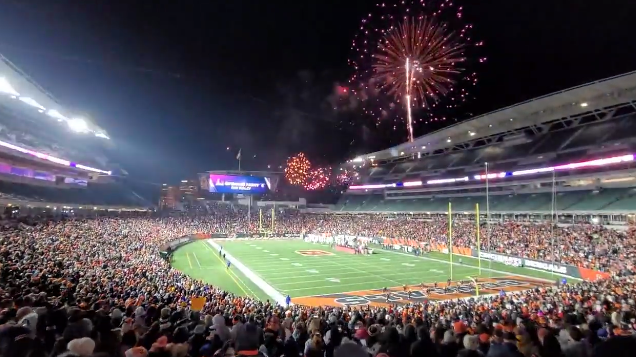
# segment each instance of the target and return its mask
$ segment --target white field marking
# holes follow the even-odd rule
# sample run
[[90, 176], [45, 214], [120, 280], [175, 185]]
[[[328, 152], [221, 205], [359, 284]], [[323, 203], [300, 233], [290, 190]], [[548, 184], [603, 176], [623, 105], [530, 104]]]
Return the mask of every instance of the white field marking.
[[[374, 261], [356, 260], [355, 263], [356, 266], [366, 266], [373, 267], [375, 270], [379, 267], [389, 267], [387, 268], [395, 267], [399, 264], [405, 261], [403, 260], [395, 260], [391, 261], [388, 257], [386, 261]], [[336, 267], [341, 268], [344, 264], [340, 262], [346, 262], [346, 265], [352, 265], [350, 260], [345, 260], [333, 259], [333, 256], [329, 256], [329, 259], [322, 259], [318, 262], [312, 262], [311, 264], [327, 267]], [[255, 263], [249, 265], [256, 267], [260, 265], [264, 266], [269, 265], [268, 262], [262, 259], [263, 256], [258, 254], [254, 255], [241, 255], [241, 257], [245, 259], [256, 258]], [[296, 257], [292, 260], [303, 262], [307, 262], [306, 258], [312, 258], [316, 256], [305, 256], [301, 258]], [[263, 264], [259, 264], [258, 258], [261, 258]], [[328, 257], [326, 256], [317, 256], [320, 257]]]
[[380, 258], [380, 260], [386, 261], [390, 261], [390, 259], [388, 258]]
[[288, 258], [280, 258], [280, 260], [287, 261], [290, 259]]
[[[482, 270], [487, 271], [495, 272], [496, 273], [503, 274], [506, 276], [517, 276], [537, 280], [547, 282], [553, 282], [552, 280], [546, 279], [510, 272], [508, 272], [482, 267]], [[450, 262], [444, 260], [433, 258], [420, 256], [419, 258], [423, 260], [433, 261], [448, 264], [450, 264]], [[383, 251], [394, 254], [410, 256], [412, 255], [406, 253], [398, 252], [387, 250], [383, 250]], [[466, 265], [454, 262], [453, 265], [456, 266], [462, 266], [466, 267]], [[478, 259], [473, 257], [461, 256], [463, 258]], [[478, 269], [478, 267], [470, 266], [475, 269]], [[582, 280], [580, 279], [573, 278], [577, 280]]]
[[406, 263], [402, 263], [401, 265], [410, 267], [414, 267], [415, 265], [416, 264]]
[[[299, 278], [304, 277], [301, 271], [294, 267], [287, 267], [277, 270], [277, 274], [265, 273], [270, 279], [278, 279]], [[438, 273], [433, 272], [433, 273], [417, 269], [404, 267], [381, 275], [384, 276], [400, 276], [406, 274], [417, 274], [418, 276], [439, 275]], [[312, 266], [308, 268], [314, 268], [325, 274], [336, 275], [335, 273], [340, 276], [361, 276], [360, 271], [339, 269], [340, 270], [330, 269], [326, 269], [319, 267]], [[458, 268], [457, 273], [460, 274], [469, 274], [475, 271], [470, 269], [464, 269]], [[372, 274], [374, 276], [381, 274]], [[262, 273], [264, 271], [258, 271]]]
[[445, 272], [441, 270], [433, 269], [429, 269], [430, 272], [438, 273], [440, 274], [444, 274]]
[[[346, 265], [342, 265], [340, 266], [351, 268], [351, 269], [359, 271], [361, 273], [365, 274], [365, 276], [371, 276], [375, 275], [371, 273], [364, 270], [353, 267], [349, 267]], [[380, 278], [386, 281], [399, 285], [401, 285], [401, 283], [394, 280], [385, 278], [381, 276], [377, 276]]]
[[269, 255], [271, 256], [276, 256], [280, 255], [276, 253], [272, 253], [272, 254]]
[[[292, 266], [286, 267], [272, 268], [272, 265], [270, 264], [267, 269], [258, 269], [260, 268], [249, 266], [254, 269], [255, 269], [260, 273], [265, 274], [271, 277], [290, 276], [290, 273], [294, 274], [299, 270]], [[360, 275], [360, 271], [349, 267], [347, 268], [338, 268], [329, 266], [313, 265], [310, 264], [306, 267], [319, 269], [322, 273], [339, 272], [337, 273], [347, 274]], [[417, 274], [424, 273], [425, 270], [415, 267], [396, 267], [402, 272], [407, 272], [411, 274]]]
[[260, 247], [257, 247], [259, 246], [255, 247], [255, 249], [260, 250], [264, 248]]
[[[246, 278], [259, 287], [260, 290], [268, 296], [269, 294], [272, 299], [276, 300], [276, 298], [272, 296], [260, 286], [255, 282], [249, 278], [250, 277], [245, 276]], [[239, 274], [234, 274], [239, 281], [251, 292], [254, 297], [258, 296], [252, 291], [250, 287], [243, 282], [238, 275]], [[270, 284], [264, 279], [257, 274], [253, 272], [252, 272], [255, 276], [259, 277], [262, 280], [273, 289], [276, 291], [280, 291], [280, 290]], [[215, 252], [215, 250], [210, 246], [215, 242], [211, 242], [211, 240], [207, 240], [206, 244], [205, 244], [207, 248], [208, 249], [213, 252]], [[249, 271], [250, 267], [245, 266]]]
[[302, 266], [302, 264], [300, 263], [293, 263], [290, 265], [298, 267]]
[[[349, 292], [356, 292], [362, 290], [381, 290], [385, 286], [384, 281], [380, 280], [368, 280], [356, 283], [352, 283], [340, 284], [336, 287], [347, 287], [360, 286], [360, 288], [356, 290]], [[289, 293], [290, 292], [311, 290], [315, 289], [317, 290], [322, 289], [333, 288], [337, 286], [331, 285], [326, 285], [324, 286], [318, 286], [306, 287], [294, 289], [286, 289], [285, 291]], [[317, 295], [312, 295], [308, 297], [332, 295], [333, 294], [340, 294], [343, 292], [335, 292]]]
[[[289, 284], [310, 283], [319, 282], [323, 280], [304, 280], [298, 281], [295, 279], [302, 279], [315, 277], [315, 275], [294, 275], [292, 276], [274, 278], [268, 277], [268, 281], [279, 281], [288, 282], [285, 284], [280, 284], [283, 285]], [[418, 274], [417, 277], [420, 281], [433, 280], [440, 280], [435, 278], [446, 278], [446, 275], [430, 274]], [[399, 273], [385, 274], [382, 276], [375, 276], [373, 277], [382, 278], [388, 276], [397, 277], [404, 276], [409, 277], [413, 277], [413, 272], [401, 272]], [[359, 275], [351, 276], [347, 277], [342, 274], [338, 274], [338, 277], [343, 280], [359, 279], [364, 277]], [[290, 281], [295, 280], [294, 283]]]
[[267, 253], [271, 252], [268, 250], [263, 250], [263, 252]]
[[318, 270], [314, 269], [308, 269], [310, 270], [305, 270], [308, 272], [314, 274], [318, 274], [319, 272]]
[[196, 261], [198, 266], [200, 267], [198, 268], [202, 268], [202, 267], [195, 252], [192, 252], [193, 256], [194, 256], [195, 260]]
[[[254, 292], [238, 275], [235, 271], [232, 271], [232, 273], [238, 280], [243, 286], [249, 290], [253, 297], [256, 298], [257, 296]], [[214, 252], [215, 252], [209, 244], [205, 244], [206, 248], [211, 251]]]
[[340, 280], [336, 278], [329, 278], [325, 279], [325, 280], [333, 282], [340, 283]]
[[[256, 269], [260, 272], [264, 273], [268, 273], [268, 275], [287, 275], [291, 272], [296, 271], [294, 268], [288, 267], [272, 267], [271, 263], [267, 264], [260, 265], [260, 267], [268, 267], [265, 269], [258, 269], [258, 266], [250, 266]], [[314, 268], [318, 268], [324, 272], [328, 272], [335, 271], [348, 273], [355, 272], [356, 274], [360, 272], [356, 268], [349, 266], [340, 266], [321, 264], [311, 264], [310, 266]], [[396, 268], [400, 269], [400, 271], [406, 271], [413, 273], [425, 272], [425, 269], [422, 269], [422, 266], [411, 266], [407, 267], [393, 266]], [[458, 269], [474, 270], [472, 267], [464, 266]], [[376, 268], [377, 270], [377, 265], [369, 264], [368, 266], [371, 268]], [[363, 267], [368, 265], [364, 264]]]

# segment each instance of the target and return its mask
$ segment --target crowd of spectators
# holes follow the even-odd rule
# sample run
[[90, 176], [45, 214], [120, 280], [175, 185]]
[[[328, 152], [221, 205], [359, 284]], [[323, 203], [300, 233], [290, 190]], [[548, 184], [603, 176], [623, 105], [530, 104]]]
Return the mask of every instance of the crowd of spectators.
[[[175, 270], [159, 254], [159, 247], [172, 239], [193, 233], [214, 232], [234, 233], [259, 229], [259, 221], [228, 205], [216, 207], [206, 217], [154, 218], [99, 218], [87, 220], [75, 219], [6, 226], [0, 230], [0, 356], [120, 356], [131, 357], [154, 356], [322, 356], [352, 357], [373, 356], [493, 357], [508, 356], [544, 357], [559, 356], [628, 356], [636, 351], [634, 299], [636, 291], [633, 278], [625, 277], [596, 282], [530, 290], [500, 296], [397, 306], [328, 307], [288, 306], [233, 295], [209, 284], [194, 280]], [[341, 234], [388, 235], [410, 234], [419, 239], [438, 239], [442, 229], [439, 223], [380, 219], [376, 217], [341, 217], [280, 212], [277, 216], [275, 231], [328, 232]], [[192, 297], [206, 297], [206, 303], [201, 311], [192, 311], [189, 304]], [[629, 243], [620, 237], [602, 238], [610, 251], [618, 241], [624, 246]], [[465, 241], [470, 245], [469, 228], [462, 226]], [[588, 252], [596, 260], [598, 249]], [[586, 247], [578, 246], [569, 249], [577, 251]], [[523, 235], [523, 227], [513, 233]]]
[[[636, 231], [631, 229], [623, 231], [591, 224], [581, 224], [566, 226], [557, 226], [546, 223], [540, 224], [534, 223], [500, 222], [480, 225], [480, 241], [482, 250], [494, 251], [511, 255], [583, 267], [623, 274], [635, 272], [636, 252]], [[308, 233], [344, 234], [371, 237], [379, 237], [411, 239], [426, 243], [448, 244], [448, 222], [446, 218], [427, 220], [406, 216], [388, 218], [375, 215], [306, 215], [303, 224]], [[452, 227], [453, 245], [458, 247], [477, 248], [477, 227], [474, 221], [454, 220]]]

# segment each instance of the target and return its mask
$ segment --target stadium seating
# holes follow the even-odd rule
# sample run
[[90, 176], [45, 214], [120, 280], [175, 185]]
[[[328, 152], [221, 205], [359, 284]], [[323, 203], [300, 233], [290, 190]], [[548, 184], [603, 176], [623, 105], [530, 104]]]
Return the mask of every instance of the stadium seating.
[[[59, 356], [213, 356], [219, 349], [222, 356], [298, 356], [342, 356], [445, 356], [494, 355], [501, 348], [511, 351], [537, 351], [542, 356], [590, 356], [573, 352], [582, 349], [598, 351], [623, 342], [621, 335], [633, 335], [636, 327], [630, 319], [634, 314], [635, 282], [632, 277], [619, 278], [461, 300], [382, 308], [365, 306], [329, 307], [282, 306], [229, 293], [175, 271], [158, 253], [159, 247], [179, 237], [199, 232], [232, 232], [253, 230], [243, 218], [245, 211], [227, 204], [210, 204], [208, 216], [190, 218], [98, 218], [94, 220], [47, 222], [31, 227], [0, 228], [2, 244], [0, 289], [4, 292], [0, 321], [3, 325], [0, 341], [0, 355]], [[382, 230], [425, 233], [422, 238], [433, 239], [444, 223], [415, 221], [401, 218], [383, 219], [377, 216], [303, 215], [291, 212], [279, 215], [280, 230], [349, 232]], [[633, 239], [596, 228], [581, 226], [573, 231], [602, 232], [602, 240], [624, 249], [633, 244]], [[503, 243], [520, 229], [531, 236], [541, 233], [542, 225], [528, 231], [524, 225], [502, 226], [496, 237]], [[586, 248], [586, 244], [570, 234], [564, 244], [565, 250], [576, 249], [570, 242]], [[201, 297], [206, 299], [200, 312], [183, 309]], [[470, 231], [460, 223], [458, 227], [459, 241], [469, 238]]]
[[[477, 202], [482, 210], [486, 209], [486, 196], [445, 197], [433, 196], [421, 198], [386, 199], [381, 195], [375, 194], [369, 195], [349, 194], [341, 197], [335, 209], [342, 212], [446, 212], [448, 208], [448, 202], [452, 202], [452, 209], [457, 212], [466, 211], [474, 212]], [[566, 191], [557, 193], [555, 202], [557, 211], [635, 211], [636, 193], [632, 188], [612, 188], [598, 191]], [[489, 196], [488, 204], [492, 212], [549, 212], [552, 208], [552, 193], [524, 193], [507, 195], [493, 194]]]
[[125, 185], [116, 183], [102, 184], [90, 184], [85, 188], [61, 188], [44, 186], [40, 186], [4, 181], [0, 181], [0, 190], [6, 198], [10, 198], [18, 200], [50, 203], [55, 204], [79, 204], [99, 206], [145, 207], [150, 207], [154, 205], [152, 201], [143, 197]]

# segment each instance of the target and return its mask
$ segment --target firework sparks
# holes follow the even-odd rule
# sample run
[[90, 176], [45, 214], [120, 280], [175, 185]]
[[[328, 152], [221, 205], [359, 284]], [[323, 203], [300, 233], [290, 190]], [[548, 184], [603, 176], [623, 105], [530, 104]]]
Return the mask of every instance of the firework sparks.
[[285, 176], [289, 183], [293, 185], [297, 185], [302, 186], [307, 182], [308, 176], [310, 172], [311, 166], [310, 162], [303, 153], [300, 153], [288, 159], [286, 168], [285, 169]]
[[[455, 108], [469, 98], [466, 84], [477, 85], [476, 73], [470, 70], [472, 56], [467, 55], [472, 48], [482, 46], [484, 42], [474, 42], [471, 38], [472, 25], [463, 23], [463, 8], [450, 0], [401, 0], [394, 4], [379, 3], [373, 13], [368, 14], [361, 22], [360, 31], [353, 41], [352, 48], [354, 56], [349, 62], [356, 72], [350, 79], [350, 91], [362, 104], [364, 113], [374, 116], [378, 124], [387, 119], [394, 119], [394, 130], [400, 121], [407, 124], [408, 138], [412, 142], [414, 121], [428, 123], [446, 120], [445, 109]], [[417, 108], [427, 108], [421, 112], [413, 113]], [[476, 63], [482, 63], [487, 60], [480, 57]]]
[[325, 188], [329, 183], [331, 174], [331, 168], [325, 168], [321, 167], [316, 169], [311, 170], [306, 184], [304, 187], [308, 190], [320, 190]]

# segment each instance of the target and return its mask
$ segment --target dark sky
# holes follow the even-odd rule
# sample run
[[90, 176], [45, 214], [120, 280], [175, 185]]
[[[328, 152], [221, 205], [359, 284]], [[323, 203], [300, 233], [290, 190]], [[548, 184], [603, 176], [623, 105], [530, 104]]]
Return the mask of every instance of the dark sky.
[[[117, 148], [111, 156], [135, 177], [156, 182], [179, 179], [203, 170], [236, 168], [235, 154], [240, 146], [243, 151], [243, 169], [278, 168], [291, 153], [305, 151], [317, 163], [334, 163], [359, 153], [384, 148], [399, 142], [363, 122], [357, 127], [342, 129], [339, 114], [325, 111], [326, 98], [336, 83], [345, 83], [351, 71], [347, 66], [350, 43], [361, 19], [373, 6], [373, 0], [304, 0], [300, 1], [218, 0], [174, 1], [148, 0], [1, 0], [0, 5], [0, 51], [68, 106], [82, 111], [110, 133]], [[465, 106], [466, 113], [479, 114], [554, 91], [636, 69], [635, 1], [543, 0], [465, 0], [465, 16], [474, 23], [477, 36], [484, 41], [488, 63], [480, 68], [476, 99]], [[416, 132], [421, 135], [435, 127], [417, 127]]]

